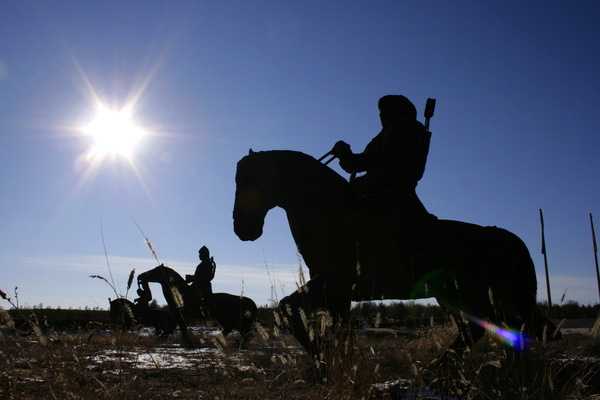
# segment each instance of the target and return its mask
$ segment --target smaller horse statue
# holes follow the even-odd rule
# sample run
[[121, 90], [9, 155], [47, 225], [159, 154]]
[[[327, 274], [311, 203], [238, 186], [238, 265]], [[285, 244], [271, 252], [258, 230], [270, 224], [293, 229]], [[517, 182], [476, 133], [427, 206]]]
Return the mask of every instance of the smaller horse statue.
[[138, 280], [141, 296], [147, 299], [152, 298], [151, 292], [148, 283], [152, 282], [160, 284], [166, 301], [172, 314], [177, 322], [183, 335], [187, 338], [187, 324], [186, 319], [195, 318], [207, 319], [211, 318], [218, 322], [223, 331], [223, 335], [228, 335], [231, 331], [236, 330], [242, 335], [242, 344], [251, 338], [257, 312], [257, 307], [253, 300], [247, 297], [225, 293], [199, 294], [195, 292], [175, 270], [162, 264], [139, 275]]
[[174, 332], [177, 326], [177, 322], [168, 310], [156, 309], [149, 306], [147, 302], [140, 299], [135, 303], [125, 298], [118, 298], [113, 300], [109, 299], [110, 307], [110, 318], [112, 323], [116, 326], [122, 329], [132, 329], [136, 324], [148, 325], [154, 327], [156, 336], [167, 336]]

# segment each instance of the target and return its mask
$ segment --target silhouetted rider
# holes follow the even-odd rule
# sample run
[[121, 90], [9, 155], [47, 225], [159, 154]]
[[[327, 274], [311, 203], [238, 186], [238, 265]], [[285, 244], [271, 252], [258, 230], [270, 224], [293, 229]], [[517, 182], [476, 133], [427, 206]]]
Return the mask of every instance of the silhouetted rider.
[[407, 97], [399, 95], [387, 95], [378, 100], [382, 129], [378, 135], [373, 138], [362, 153], [353, 153], [349, 145], [342, 141], [337, 142], [332, 150], [332, 154], [339, 158], [341, 167], [348, 173], [366, 172], [366, 174], [355, 179], [352, 184], [361, 202], [374, 210], [391, 211], [399, 212], [409, 222], [416, 222], [422, 218], [429, 218], [429, 214], [417, 196], [415, 189], [424, 172], [429, 146], [429, 134], [421, 123], [416, 119], [417, 113], [416, 108]]
[[210, 256], [209, 250], [206, 246], [202, 246], [199, 250], [198, 254], [199, 254], [200, 263], [196, 268], [194, 275], [186, 275], [186, 282], [192, 282], [191, 286], [197, 294], [198, 293], [203, 299], [212, 294], [212, 286], [211, 282], [215, 275], [216, 268], [216, 264], [213, 257]]

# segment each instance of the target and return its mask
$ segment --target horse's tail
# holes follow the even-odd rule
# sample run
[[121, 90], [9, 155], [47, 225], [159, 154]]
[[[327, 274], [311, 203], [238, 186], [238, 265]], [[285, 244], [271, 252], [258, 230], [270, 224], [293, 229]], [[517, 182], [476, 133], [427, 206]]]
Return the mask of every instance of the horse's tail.
[[512, 278], [514, 286], [517, 303], [519, 310], [524, 313], [523, 317], [526, 323], [529, 318], [526, 317], [536, 308], [537, 290], [537, 279], [534, 264], [529, 251], [523, 240], [518, 236], [510, 231], [504, 230], [506, 233], [514, 248], [514, 252], [508, 251], [507, 254], [514, 254], [512, 262], [515, 267]]
[[519, 317], [519, 321], [524, 324], [526, 331], [533, 335], [539, 340], [550, 340], [560, 338], [560, 332], [556, 331], [556, 326], [540, 311], [537, 305], [537, 280], [534, 264], [529, 251], [522, 239], [515, 234], [505, 229], [493, 227], [504, 240], [499, 241], [502, 243], [500, 250], [504, 256], [499, 258], [503, 261], [495, 269], [499, 273], [497, 282], [508, 282], [509, 286], [502, 288], [511, 292], [508, 294], [512, 297], [515, 310]]
[[257, 318], [258, 309], [254, 301], [247, 297], [241, 297], [241, 305], [240, 309], [241, 315], [241, 327], [243, 335], [247, 335], [253, 328]]
[[537, 278], [535, 272], [535, 266], [528, 250], [524, 242], [517, 236], [513, 234], [514, 237], [518, 240], [520, 253], [524, 264], [520, 267], [527, 269], [529, 278], [527, 280], [535, 282], [534, 290], [532, 292], [530, 287], [528, 292], [522, 292], [531, 297], [525, 300], [526, 304], [529, 309], [529, 317], [527, 322], [529, 326], [529, 331], [539, 340], [545, 341], [557, 340], [561, 338], [560, 330], [557, 327], [540, 309], [537, 304]]

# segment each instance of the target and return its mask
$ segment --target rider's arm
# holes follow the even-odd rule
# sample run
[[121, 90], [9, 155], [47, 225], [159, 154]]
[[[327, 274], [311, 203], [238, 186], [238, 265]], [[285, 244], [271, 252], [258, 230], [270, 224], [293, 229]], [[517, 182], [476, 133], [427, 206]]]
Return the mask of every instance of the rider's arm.
[[339, 157], [340, 162], [339, 163], [341, 168], [348, 173], [362, 172], [366, 170], [367, 163], [366, 161], [366, 157], [364, 153], [349, 153]]
[[381, 146], [381, 142], [382, 138], [380, 134], [373, 138], [362, 153], [352, 153], [348, 145], [348, 151], [343, 151], [337, 155], [340, 161], [340, 165], [347, 173], [363, 172], [374, 166], [374, 164], [380, 162], [379, 158], [376, 153]]

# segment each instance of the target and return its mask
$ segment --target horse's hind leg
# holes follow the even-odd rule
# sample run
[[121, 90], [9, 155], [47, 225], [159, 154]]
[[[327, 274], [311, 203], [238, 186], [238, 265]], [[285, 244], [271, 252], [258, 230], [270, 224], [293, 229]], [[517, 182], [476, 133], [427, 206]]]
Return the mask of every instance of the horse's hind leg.
[[435, 372], [441, 370], [447, 370], [454, 371], [463, 364], [463, 360], [466, 352], [480, 339], [484, 336], [485, 330], [478, 325], [472, 322], [463, 320], [462, 316], [458, 313], [451, 313], [450, 315], [458, 330], [458, 335], [448, 349], [438, 358], [433, 360], [429, 366], [430, 372]]
[[465, 321], [460, 314], [452, 314], [452, 317], [457, 327], [459, 334], [449, 348], [457, 353], [457, 354], [462, 355], [483, 337], [485, 333], [485, 329], [475, 322], [469, 321]]
[[241, 343], [242, 348], [250, 341], [251, 341], [254, 336], [255, 320], [255, 316], [254, 314], [250, 320], [250, 318], [246, 318], [242, 321], [240, 329], [240, 333], [242, 338]]
[[562, 338], [562, 334], [555, 324], [548, 318], [536, 307], [532, 312], [533, 316], [532, 320], [533, 328], [534, 333], [537, 339], [543, 341], [548, 341], [559, 340]]
[[240, 332], [241, 337], [240, 346], [241, 349], [245, 349], [254, 336], [254, 332], [253, 328], [246, 329], [242, 328]]

